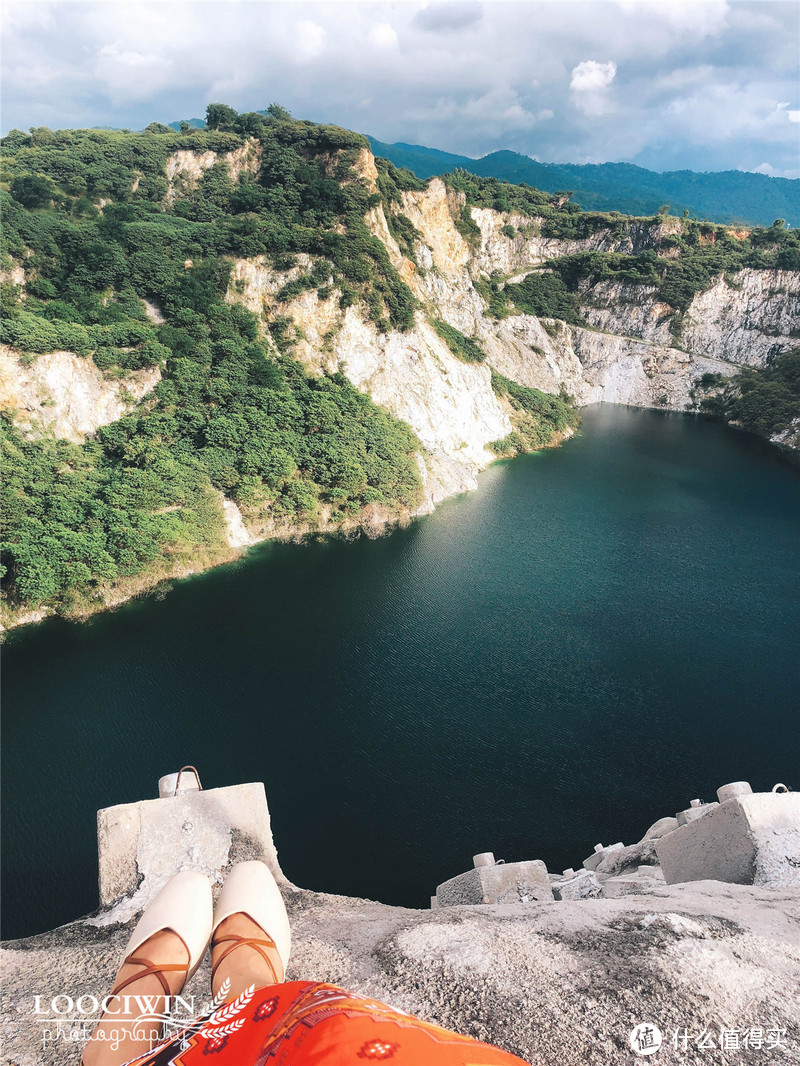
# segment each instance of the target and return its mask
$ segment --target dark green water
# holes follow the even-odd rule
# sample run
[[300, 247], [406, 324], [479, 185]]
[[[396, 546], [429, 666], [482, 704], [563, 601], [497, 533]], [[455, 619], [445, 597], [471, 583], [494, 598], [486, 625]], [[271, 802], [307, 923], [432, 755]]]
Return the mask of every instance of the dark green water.
[[79, 626], [56, 621], [12, 635], [4, 650], [4, 930], [7, 937], [40, 931], [96, 907], [95, 810], [154, 795], [158, 777], [188, 762], [199, 766], [206, 787], [263, 779], [283, 868], [301, 886], [424, 906], [437, 883], [469, 867], [472, 853], [489, 850], [509, 860], [541, 857], [554, 869], [578, 864], [596, 841], [637, 840], [652, 821], [740, 777], [763, 789], [782, 779], [797, 788], [800, 750], [800, 472], [759, 441], [690, 417], [603, 406], [586, 412], [581, 435], [561, 448], [496, 465], [482, 475], [478, 492], [446, 503], [435, 514], [381, 540], [262, 546], [240, 563], [179, 584], [164, 600], [149, 599]]

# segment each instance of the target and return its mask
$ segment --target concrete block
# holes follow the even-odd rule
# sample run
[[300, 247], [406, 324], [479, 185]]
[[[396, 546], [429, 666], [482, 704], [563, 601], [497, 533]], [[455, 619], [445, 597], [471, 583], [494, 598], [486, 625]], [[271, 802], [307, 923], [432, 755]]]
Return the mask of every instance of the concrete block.
[[656, 853], [656, 841], [652, 839], [625, 847], [618, 847], [605, 849], [602, 860], [595, 868], [594, 872], [599, 879], [612, 876], [619, 876], [635, 872], [640, 866], [657, 864], [658, 860]]
[[159, 798], [169, 798], [188, 791], [201, 791], [201, 783], [197, 772], [194, 767], [186, 767], [177, 772], [166, 775], [160, 778], [158, 782], [158, 792]]
[[603, 888], [595, 875], [591, 871], [584, 870], [577, 873], [573, 871], [571, 876], [553, 885], [554, 896], [558, 900], [579, 900], [591, 898], [600, 898], [603, 894]]
[[525, 862], [501, 864], [491, 867], [481, 866], [451, 879], [438, 886], [436, 896], [440, 907], [503, 903], [522, 903], [537, 900], [550, 900], [554, 898], [546, 866], [540, 859]]
[[607, 858], [610, 853], [622, 849], [624, 846], [622, 842], [617, 843], [606, 847], [601, 844], [595, 845], [594, 854], [588, 857], [583, 863], [583, 867], [588, 870], [593, 871]]
[[702, 804], [702, 802], [693, 800], [689, 808], [677, 813], [676, 818], [678, 826], [685, 825], [707, 814], [711, 810], [720, 805], [716, 802]]
[[628, 896], [645, 895], [652, 893], [654, 886], [649, 880], [634, 873], [604, 879], [602, 883], [602, 890], [604, 898], [616, 899]]
[[717, 790], [718, 802], [723, 803], [730, 799], [752, 794], [752, 788], [748, 782], [740, 781], [727, 784], [722, 786]]
[[678, 825], [676, 818], [672, 817], [663, 817], [651, 825], [639, 843], [642, 843], [647, 840], [657, 839], [669, 832], [672, 832]]
[[279, 883], [286, 881], [278, 862], [263, 783], [249, 783], [214, 789], [181, 791], [179, 795], [114, 806], [97, 811], [100, 904], [106, 906], [125, 901], [122, 909], [115, 909], [116, 920], [123, 921], [143, 908], [168, 879], [181, 869], [198, 869], [218, 884], [232, 863], [248, 859], [260, 859], [268, 865]]
[[[730, 883], [781, 886], [800, 885], [800, 795], [795, 793], [754, 793], [740, 792], [716, 806], [703, 816], [680, 827], [657, 841], [656, 850], [667, 884], [699, 880], [716, 880]], [[721, 788], [717, 795], [725, 795]]]
[[496, 865], [494, 853], [490, 852], [480, 853], [474, 856], [473, 857], [473, 864], [474, 868], [487, 867], [492, 867]]
[[639, 866], [635, 872], [637, 876], [648, 878], [651, 882], [656, 880], [665, 884], [665, 880], [663, 872], [660, 866], [642, 865], [644, 866]]

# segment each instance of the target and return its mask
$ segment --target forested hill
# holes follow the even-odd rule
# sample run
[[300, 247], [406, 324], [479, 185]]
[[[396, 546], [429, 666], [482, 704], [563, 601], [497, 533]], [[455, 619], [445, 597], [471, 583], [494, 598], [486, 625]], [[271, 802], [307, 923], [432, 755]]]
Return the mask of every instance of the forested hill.
[[[308, 285], [335, 284], [343, 304], [364, 300], [385, 329], [408, 327], [414, 302], [363, 222], [371, 196], [350, 167], [367, 140], [343, 129], [296, 122], [276, 108], [276, 116], [242, 116], [223, 108], [215, 118], [219, 128], [179, 134], [158, 123], [139, 133], [91, 130], [12, 132], [3, 142], [2, 206], [4, 219], [2, 340], [30, 364], [40, 353], [71, 352], [111, 380], [151, 367], [162, 377], [153, 394], [127, 415], [101, 428], [84, 444], [23, 434], [11, 417], [0, 417], [4, 467], [2, 569], [4, 590], [12, 607], [91, 611], [111, 586], [118, 600], [180, 568], [200, 569], [231, 554], [225, 541], [221, 492], [278, 531], [336, 527], [375, 507], [390, 515], [408, 514], [420, 502], [419, 445], [411, 429], [378, 407], [339, 373], [310, 377], [291, 356], [294, 331], [279, 317], [262, 336], [256, 315], [226, 300], [233, 257], [264, 256], [279, 269], [290, 270], [300, 252], [315, 260]], [[168, 176], [168, 160], [218, 159], [193, 182]]]
[[573, 201], [586, 210], [615, 211], [631, 215], [652, 215], [665, 203], [673, 215], [688, 211], [691, 217], [728, 224], [739, 223], [768, 226], [777, 218], [782, 218], [794, 227], [800, 225], [800, 179], [773, 178], [760, 174], [737, 171], [703, 173], [684, 171], [658, 173], [628, 163], [608, 163], [589, 165], [543, 163], [512, 151], [499, 151], [477, 159], [406, 143], [387, 144], [369, 137], [373, 153], [388, 159], [398, 167], [406, 167], [422, 179], [461, 168], [479, 176], [492, 177], [518, 184], [524, 183], [548, 192], [571, 191]]
[[[373, 153], [392, 162], [397, 168], [406, 168], [423, 180], [461, 168], [478, 176], [490, 177], [516, 184], [527, 184], [546, 192], [571, 191], [573, 203], [588, 211], [614, 211], [633, 216], [653, 215], [666, 203], [672, 215], [688, 212], [690, 217], [725, 224], [770, 225], [780, 217], [791, 226], [800, 226], [800, 179], [788, 179], [741, 171], [697, 172], [689, 170], [656, 172], [629, 163], [575, 164], [542, 163], [525, 155], [505, 150], [497, 151], [478, 159], [402, 142], [389, 144], [367, 136]], [[184, 124], [195, 129], [205, 128], [204, 120], [192, 118]], [[177, 132], [183, 123], [173, 122], [169, 127]]]
[[[745, 232], [664, 216], [641, 219], [585, 211], [557, 196], [460, 171], [430, 184], [370, 154], [366, 137], [340, 128], [296, 120], [280, 106], [249, 114], [210, 104], [205, 129], [150, 124], [145, 131], [15, 129], [3, 140], [0, 191], [3, 212], [0, 437], [4, 467], [1, 571], [8, 623], [31, 611], [83, 614], [123, 600], [167, 576], [199, 570], [234, 555], [231, 549], [269, 536], [380, 525], [468, 488], [492, 456], [538, 447], [571, 431], [577, 419], [561, 378], [547, 377], [556, 358], [575, 370], [575, 353], [546, 356], [543, 345], [568, 343], [571, 328], [584, 329], [587, 286], [623, 287], [659, 300], [658, 318], [673, 343], [692, 300], [724, 275], [741, 288], [744, 279], [800, 269], [800, 232], [779, 225]], [[72, 434], [56, 431], [51, 415], [90, 389], [106, 404], [93, 424]], [[766, 329], [794, 329], [788, 289], [780, 288], [774, 317], [747, 312]], [[507, 359], [494, 366], [484, 342], [527, 361], [514, 381]], [[502, 322], [521, 315], [532, 332], [522, 350]], [[549, 267], [514, 283], [518, 269], [545, 256]], [[598, 390], [578, 374], [571, 379], [587, 398]], [[786, 347], [780, 330], [765, 339], [770, 351]], [[787, 385], [782, 379], [769, 384], [781, 404]], [[602, 345], [607, 334], [597, 329], [588, 339]]]

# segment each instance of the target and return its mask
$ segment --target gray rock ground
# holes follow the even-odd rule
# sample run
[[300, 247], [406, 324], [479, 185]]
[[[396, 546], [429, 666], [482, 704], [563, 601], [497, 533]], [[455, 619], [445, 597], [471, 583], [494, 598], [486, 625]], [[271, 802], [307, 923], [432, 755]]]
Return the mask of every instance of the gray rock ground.
[[[762, 1066], [800, 1062], [800, 890], [701, 882], [671, 886], [652, 880], [646, 893], [615, 899], [586, 899], [417, 911], [286, 887], [285, 891], [295, 940], [288, 978], [330, 981], [378, 998], [427, 1019], [497, 1044], [541, 1066], [643, 1062], [629, 1048], [627, 1035], [636, 1022], [654, 1022], [664, 1033], [664, 1046], [649, 1062], [673, 1064], [758, 1064]], [[3, 956], [3, 1063], [25, 1066], [59, 1066], [80, 1061], [80, 1044], [60, 1039], [43, 1051], [43, 1028], [33, 1014], [35, 995], [46, 1010], [53, 995], [101, 995], [108, 989], [131, 925], [96, 926], [81, 920], [42, 935], [7, 944]], [[705, 1029], [717, 1045], [723, 1028], [742, 1042], [744, 1030], [763, 1029], [762, 1048], [700, 1049], [695, 1043]], [[206, 962], [187, 991], [202, 1000], [207, 993], [209, 974]], [[767, 1050], [769, 1030], [782, 1030], [779, 1049]], [[675, 1030], [688, 1037], [686, 1049], [671, 1046]]]

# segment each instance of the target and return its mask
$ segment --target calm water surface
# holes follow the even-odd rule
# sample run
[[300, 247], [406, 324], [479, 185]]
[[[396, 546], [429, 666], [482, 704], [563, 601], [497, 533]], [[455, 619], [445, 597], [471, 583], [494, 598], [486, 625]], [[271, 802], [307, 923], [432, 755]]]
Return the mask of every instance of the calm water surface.
[[282, 866], [301, 886], [423, 906], [437, 883], [469, 867], [471, 854], [489, 849], [508, 860], [541, 857], [554, 869], [578, 864], [596, 841], [637, 840], [652, 821], [736, 778], [767, 789], [780, 779], [798, 787], [800, 675], [800, 472], [759, 441], [694, 418], [607, 406], [586, 411], [581, 435], [561, 448], [495, 465], [481, 476], [478, 492], [445, 503], [436, 513], [380, 540], [261, 546], [239, 563], [178, 584], [166, 598], [141, 601], [80, 626], [55, 620], [11, 636], [4, 650], [4, 932], [8, 937], [38, 932], [96, 907], [95, 809], [155, 795], [158, 776], [193, 762], [207, 787], [264, 780]]

